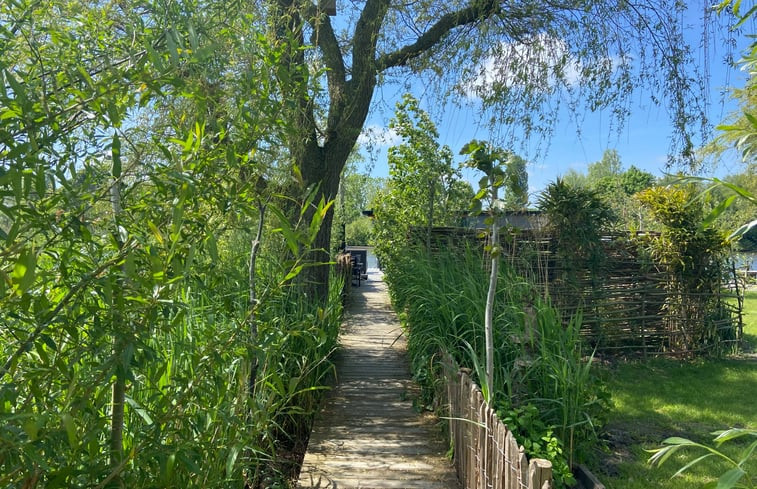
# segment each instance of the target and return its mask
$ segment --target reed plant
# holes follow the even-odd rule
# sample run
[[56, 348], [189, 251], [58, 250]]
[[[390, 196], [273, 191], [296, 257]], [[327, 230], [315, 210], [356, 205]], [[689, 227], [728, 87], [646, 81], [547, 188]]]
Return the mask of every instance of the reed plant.
[[[531, 455], [553, 459], [559, 483], [572, 483], [571, 465], [579, 461], [599, 443], [597, 436], [607, 404], [607, 395], [592, 370], [592, 354], [583, 350], [580, 338], [581, 315], [577, 315], [567, 324], [562, 323], [560, 314], [538, 294], [537, 289], [516, 274], [505, 262], [500, 268], [494, 312], [494, 353], [493, 390], [486, 396], [502, 418], [516, 425], [510, 427]], [[423, 403], [431, 404], [440, 370], [439, 352], [447, 352], [463, 367], [471, 369], [482, 387], [488, 383], [483, 378], [484, 338], [483, 321], [487, 290], [487, 275], [479, 250], [469, 249], [429, 254], [420, 249], [404, 253], [402, 265], [395, 268], [389, 279], [392, 293], [403, 314], [414, 373], [424, 389]]]

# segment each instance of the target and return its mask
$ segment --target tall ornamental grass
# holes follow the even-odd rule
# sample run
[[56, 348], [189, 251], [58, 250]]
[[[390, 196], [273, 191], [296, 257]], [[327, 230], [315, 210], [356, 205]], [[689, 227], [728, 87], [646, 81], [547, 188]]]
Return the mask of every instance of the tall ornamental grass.
[[[487, 394], [493, 406], [531, 456], [547, 458], [553, 462], [556, 480], [561, 484], [570, 484], [573, 480], [569, 467], [588, 455], [599, 444], [597, 434], [607, 403], [607, 396], [591, 369], [592, 352], [583, 350], [579, 334], [581, 323], [580, 315], [563, 325], [557, 312], [527, 281], [518, 277], [504, 261], [500, 270], [494, 312], [494, 354], [493, 392]], [[487, 278], [480, 252], [473, 250], [429, 254], [419, 248], [405, 253], [387, 269], [394, 304], [404, 317], [412, 367], [423, 388], [423, 402], [430, 405], [439, 389], [436, 383], [441, 376], [440, 353], [449, 352], [461, 366], [473, 370], [479, 385], [485, 386], [483, 320], [487, 289]]]

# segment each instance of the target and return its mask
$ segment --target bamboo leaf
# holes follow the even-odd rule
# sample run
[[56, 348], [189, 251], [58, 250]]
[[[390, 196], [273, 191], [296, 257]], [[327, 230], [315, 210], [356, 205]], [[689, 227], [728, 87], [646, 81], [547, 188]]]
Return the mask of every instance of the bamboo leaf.
[[213, 234], [209, 234], [206, 240], [206, 246], [212, 260], [214, 261], [218, 261], [219, 257], [218, 253], [216, 240]]
[[20, 255], [18, 260], [14, 266], [11, 277], [17, 284], [19, 293], [22, 293], [28, 290], [34, 282], [36, 275], [36, 254], [31, 250], [25, 249]]
[[111, 150], [112, 160], [112, 164], [111, 175], [116, 179], [120, 178], [122, 169], [121, 154], [121, 143], [118, 134], [114, 134], [112, 139]]
[[749, 232], [753, 228], [757, 226], [757, 219], [743, 225], [740, 227], [730, 235], [730, 238], [733, 239], [739, 238]]
[[76, 449], [78, 445], [78, 438], [75, 424], [74, 419], [69, 413], [65, 413], [61, 415], [61, 421], [64, 427], [67, 434], [69, 445], [72, 449]]
[[125, 396], [125, 400], [129, 406], [133, 409], [146, 424], [151, 425], [154, 423], [152, 419], [144, 408], [132, 398], [129, 395]]
[[239, 444], [236, 444], [231, 447], [226, 462], [225, 468], [227, 477], [232, 477], [234, 469], [234, 466], [238, 457], [241, 447]]
[[744, 470], [739, 467], [736, 467], [724, 473], [718, 480], [717, 484], [716, 489], [730, 489], [737, 486], [737, 484], [745, 474]]
[[303, 268], [303, 265], [297, 265], [290, 270], [286, 276], [285, 275], [284, 281], [288, 281], [294, 278], [298, 275], [299, 275]]
[[146, 224], [147, 224], [148, 227], [152, 232], [158, 242], [162, 245], [164, 244], [164, 239], [161, 232], [160, 231], [157, 227], [152, 221], [148, 220]]
[[693, 460], [682, 467], [676, 472], [670, 478], [676, 477], [686, 472], [690, 468], [696, 465], [700, 462], [715, 455], [711, 453], [708, 453]]
[[757, 437], [757, 430], [752, 429], [738, 428], [732, 428], [727, 430], [711, 433], [717, 437], [713, 440], [718, 444], [738, 438], [745, 436], [753, 436]]
[[702, 222], [699, 229], [706, 229], [731, 206], [737, 197], [736, 195], [732, 195], [727, 198], [719, 203], [706, 217]]

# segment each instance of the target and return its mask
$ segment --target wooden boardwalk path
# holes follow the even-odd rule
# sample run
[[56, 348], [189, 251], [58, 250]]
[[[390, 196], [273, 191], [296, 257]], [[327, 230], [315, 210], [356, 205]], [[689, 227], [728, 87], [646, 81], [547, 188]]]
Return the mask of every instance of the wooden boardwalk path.
[[299, 488], [318, 488], [341, 489], [354, 488], [459, 489], [452, 463], [445, 457], [446, 446], [432, 416], [420, 414], [413, 409], [412, 400], [418, 390], [411, 381], [399, 322], [390, 305], [386, 287], [378, 273], [374, 273], [358, 288], [353, 287], [341, 333], [341, 348], [336, 356], [337, 384], [328, 397], [324, 410], [316, 420], [298, 483]]

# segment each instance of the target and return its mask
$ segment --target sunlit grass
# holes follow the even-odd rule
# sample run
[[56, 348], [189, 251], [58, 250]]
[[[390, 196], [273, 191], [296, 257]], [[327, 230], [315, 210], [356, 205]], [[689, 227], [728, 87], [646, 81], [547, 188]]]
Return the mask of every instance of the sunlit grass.
[[[607, 428], [609, 452], [599, 455], [591, 463], [591, 467], [609, 489], [644, 489], [652, 487], [666, 489], [687, 489], [700, 486], [716, 478], [730, 467], [716, 460], [708, 460], [679, 477], [671, 478], [679, 468], [703, 453], [684, 451], [675, 455], [661, 467], [653, 467], [648, 464], [650, 453], [644, 451], [660, 447], [663, 439], [672, 436], [680, 436], [711, 445], [711, 432], [732, 427], [757, 428], [757, 361], [741, 359], [709, 360], [685, 362], [660, 359], [647, 362], [617, 364], [603, 371], [614, 401]], [[744, 307], [744, 334], [747, 351], [757, 351], [757, 289], [746, 291]], [[743, 442], [729, 447], [724, 447], [724, 451], [734, 454], [745, 447]], [[757, 456], [746, 467], [754, 475], [757, 471]]]
[[[596, 458], [591, 465], [607, 488], [615, 489], [637, 489], [653, 487], [676, 489], [698, 487], [720, 475], [727, 467], [714, 461], [705, 463], [684, 476], [671, 479], [672, 475], [687, 462], [695, 458], [694, 452], [684, 452], [668, 461], [663, 467], [650, 467], [647, 462], [650, 454], [643, 450], [659, 447], [662, 440], [671, 436], [681, 436], [695, 441], [709, 444], [713, 438], [711, 432], [732, 427], [757, 427], [757, 407], [753, 401], [757, 392], [757, 363], [746, 360], [715, 360], [686, 363], [662, 359], [643, 363], [629, 363], [613, 366], [605, 371], [614, 406], [609, 416], [608, 433], [610, 453]], [[757, 460], [750, 464], [751, 472], [757, 471]]]

